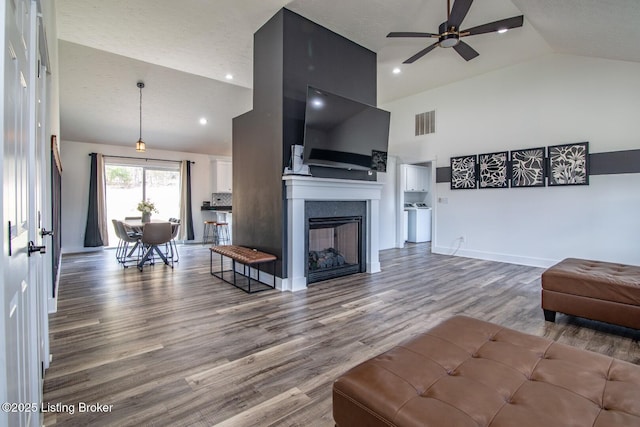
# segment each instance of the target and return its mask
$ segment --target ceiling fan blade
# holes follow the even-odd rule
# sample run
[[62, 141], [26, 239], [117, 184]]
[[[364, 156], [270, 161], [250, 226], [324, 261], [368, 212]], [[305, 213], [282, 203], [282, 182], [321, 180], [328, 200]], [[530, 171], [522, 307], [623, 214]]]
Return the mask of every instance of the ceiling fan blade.
[[414, 62], [422, 57], [428, 53], [432, 50], [437, 46], [439, 42], [437, 42], [433, 44], [422, 50], [414, 55], [408, 59], [404, 61], [405, 64], [409, 64]]
[[503, 29], [509, 29], [523, 26], [523, 15], [513, 17], [489, 23], [471, 28], [460, 32], [462, 36], [475, 35], [493, 32]]
[[457, 30], [461, 24], [469, 10], [472, 4], [473, 0], [455, 0], [450, 14], [447, 21], [449, 27], [454, 26]]
[[458, 45], [453, 46], [454, 50], [467, 61], [471, 61], [470, 60], [475, 58], [475, 57], [479, 56], [479, 53], [466, 43], [462, 41], [459, 41]]
[[421, 32], [391, 32], [386, 36], [389, 37], [439, 37], [439, 35], [437, 34]]

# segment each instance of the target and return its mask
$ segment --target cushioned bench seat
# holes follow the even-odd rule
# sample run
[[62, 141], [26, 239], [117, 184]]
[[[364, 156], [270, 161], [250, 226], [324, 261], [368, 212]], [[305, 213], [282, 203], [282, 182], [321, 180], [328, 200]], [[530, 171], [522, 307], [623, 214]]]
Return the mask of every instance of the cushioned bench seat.
[[542, 275], [542, 307], [545, 312], [545, 318], [550, 321], [555, 321], [555, 312], [559, 312], [634, 328], [640, 329], [640, 267], [621, 264], [572, 258], [568, 258], [546, 270]]
[[364, 426], [497, 427], [571, 427], [640, 426], [640, 366], [599, 354], [557, 343], [549, 339], [525, 334], [490, 323], [458, 315], [442, 323], [429, 331], [353, 368], [338, 379], [333, 385], [333, 414], [337, 427]]
[[[254, 249], [236, 245], [219, 245], [210, 247], [210, 274], [243, 290], [248, 293], [252, 293], [276, 288], [275, 273], [275, 263], [277, 259], [275, 255], [267, 253]], [[252, 289], [252, 283], [260, 283], [260, 264], [273, 263], [273, 284]], [[220, 254], [220, 270], [214, 271], [213, 258], [214, 253]], [[247, 287], [243, 286], [236, 281], [236, 274], [240, 274], [247, 279]], [[232, 260], [232, 268], [224, 271], [223, 256]], [[243, 270], [241, 274], [236, 268], [236, 261], [243, 265]], [[225, 272], [231, 272], [234, 280], [228, 280], [224, 275]], [[252, 280], [252, 267], [257, 269], [256, 280]], [[249, 270], [248, 275], [246, 270], [247, 266]]]
[[275, 261], [277, 256], [238, 245], [220, 245], [218, 246], [212, 246], [210, 249], [211, 251], [233, 259], [241, 263], [249, 265], [257, 264], [274, 261]]

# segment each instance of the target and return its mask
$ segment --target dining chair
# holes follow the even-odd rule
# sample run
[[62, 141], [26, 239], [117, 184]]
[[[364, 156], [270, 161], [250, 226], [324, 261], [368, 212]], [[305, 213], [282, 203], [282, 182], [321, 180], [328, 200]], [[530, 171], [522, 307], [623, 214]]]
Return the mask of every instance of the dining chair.
[[118, 239], [118, 244], [117, 246], [115, 255], [118, 262], [120, 263], [122, 262], [121, 258], [122, 250], [124, 246], [124, 242], [121, 236], [119, 228], [116, 219], [112, 219], [112, 222], [116, 236]]
[[177, 262], [179, 261], [179, 254], [175, 240], [178, 234], [180, 226], [180, 219], [172, 218], [168, 219], [170, 220], [168, 221], [172, 223], [172, 238], [170, 242], [170, 245], [172, 245], [173, 255], [171, 255], [175, 258], [174, 261]]
[[[140, 239], [140, 235], [136, 233], [128, 231], [124, 223], [121, 221], [116, 220], [117, 228], [119, 232], [119, 237], [122, 239], [123, 243], [121, 250], [119, 259], [125, 268], [129, 266], [126, 265], [127, 262], [138, 261], [140, 257], [141, 246]], [[130, 250], [129, 248], [130, 242], [134, 244]], [[135, 258], [133, 255], [137, 251]]]
[[173, 247], [169, 245], [171, 253], [171, 255], [167, 256], [160, 250], [159, 245], [165, 244], [169, 244], [172, 239], [172, 224], [169, 222], [158, 222], [156, 223], [146, 223], [144, 226], [142, 236], [140, 240], [144, 246], [144, 253], [142, 257], [138, 262], [138, 269], [142, 272], [145, 262], [155, 254], [157, 254], [163, 261], [166, 265], [170, 265], [172, 269], [174, 260], [173, 253]]

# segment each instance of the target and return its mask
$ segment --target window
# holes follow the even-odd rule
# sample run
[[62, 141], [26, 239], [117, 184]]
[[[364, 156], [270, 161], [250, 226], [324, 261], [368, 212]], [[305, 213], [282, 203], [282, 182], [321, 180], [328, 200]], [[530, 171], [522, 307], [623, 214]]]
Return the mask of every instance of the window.
[[106, 202], [110, 246], [116, 246], [118, 241], [110, 219], [117, 219], [121, 220], [127, 217], [141, 217], [141, 212], [137, 210], [138, 203], [143, 200], [149, 200], [154, 204], [158, 212], [151, 214], [153, 218], [163, 219], [180, 218], [180, 166], [178, 162], [154, 162], [146, 161], [140, 164], [138, 160], [116, 159], [110, 159], [106, 156], [105, 161]]

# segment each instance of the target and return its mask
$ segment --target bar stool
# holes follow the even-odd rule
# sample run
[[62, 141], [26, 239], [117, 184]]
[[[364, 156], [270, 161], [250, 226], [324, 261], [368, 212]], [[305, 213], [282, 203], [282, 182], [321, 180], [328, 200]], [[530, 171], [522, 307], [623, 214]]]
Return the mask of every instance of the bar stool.
[[230, 243], [230, 235], [228, 226], [228, 222], [216, 222], [215, 227], [215, 239], [214, 245], [224, 245]]
[[217, 222], [212, 220], [205, 220], [204, 223], [203, 235], [203, 239], [202, 244], [204, 245], [209, 242], [216, 244]]

